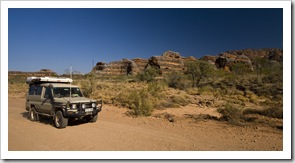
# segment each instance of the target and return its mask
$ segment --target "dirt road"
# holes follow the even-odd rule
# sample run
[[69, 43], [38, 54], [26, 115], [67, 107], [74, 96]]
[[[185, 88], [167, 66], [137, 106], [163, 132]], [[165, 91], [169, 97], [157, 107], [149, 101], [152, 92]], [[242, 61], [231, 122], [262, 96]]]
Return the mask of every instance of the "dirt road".
[[[211, 120], [194, 122], [192, 119], [184, 118], [184, 114], [190, 112], [204, 111], [204, 108], [189, 108], [169, 109], [169, 113], [176, 115], [175, 122], [170, 122], [166, 119], [161, 118], [149, 117], [133, 118], [125, 114], [128, 109], [105, 105], [99, 116], [98, 122], [90, 123], [77, 122], [71, 123], [64, 129], [56, 129], [49, 118], [42, 118], [40, 122], [33, 122], [27, 119], [27, 113], [25, 109], [25, 98], [9, 98], [8, 139], [9, 151], [140, 151], [215, 151], [257, 151], [261, 150], [270, 151], [283, 150], [283, 131], [268, 127], [242, 127], [229, 125], [225, 123]], [[213, 110], [206, 110], [211, 112]]]

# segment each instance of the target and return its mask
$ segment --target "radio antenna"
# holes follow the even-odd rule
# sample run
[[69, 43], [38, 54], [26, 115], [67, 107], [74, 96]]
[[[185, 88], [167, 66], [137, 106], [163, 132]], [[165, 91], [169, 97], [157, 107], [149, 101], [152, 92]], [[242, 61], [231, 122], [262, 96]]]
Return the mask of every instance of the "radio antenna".
[[[72, 79], [72, 64], [70, 67], [70, 79]], [[71, 99], [72, 90], [71, 87], [71, 81], [70, 83], [70, 101]]]

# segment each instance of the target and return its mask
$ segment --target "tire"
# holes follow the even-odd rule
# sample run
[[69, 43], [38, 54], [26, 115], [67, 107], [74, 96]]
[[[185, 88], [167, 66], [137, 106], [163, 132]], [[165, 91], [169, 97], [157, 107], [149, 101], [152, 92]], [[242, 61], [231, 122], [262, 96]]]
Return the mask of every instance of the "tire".
[[97, 114], [88, 120], [90, 121], [88, 122], [92, 122], [92, 123], [97, 121], [98, 117], [98, 114]]
[[56, 111], [56, 112], [54, 116], [54, 121], [55, 127], [60, 128], [65, 128], [68, 124], [68, 118], [66, 118], [64, 117], [62, 112], [60, 110]]
[[39, 121], [39, 116], [37, 112], [36, 111], [35, 107], [33, 105], [31, 108], [30, 106], [28, 117], [31, 121]]

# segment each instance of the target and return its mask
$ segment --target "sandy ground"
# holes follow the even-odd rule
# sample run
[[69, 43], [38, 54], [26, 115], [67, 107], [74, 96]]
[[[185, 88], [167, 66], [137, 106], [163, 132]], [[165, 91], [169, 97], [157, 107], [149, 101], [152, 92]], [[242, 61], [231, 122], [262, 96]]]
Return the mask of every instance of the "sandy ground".
[[146, 117], [134, 118], [126, 115], [127, 108], [121, 108], [109, 105], [104, 105], [102, 112], [100, 112], [98, 121], [94, 123], [75, 122], [71, 123], [64, 129], [56, 129], [53, 125], [52, 120], [48, 118], [43, 118], [38, 122], [33, 122], [27, 119], [27, 112], [25, 109], [25, 98], [9, 98], [8, 141], [9, 151], [140, 151], [237, 151], [272, 151], [283, 150], [283, 134], [282, 130], [269, 127], [255, 126], [249, 126], [243, 127], [230, 125], [224, 122], [220, 122], [212, 120], [207, 120], [195, 121], [190, 118], [184, 118], [190, 114], [208, 114], [218, 116], [214, 108], [198, 108], [193, 106], [155, 111], [154, 114], [158, 115], [164, 112], [175, 115], [174, 122], [169, 122], [166, 118]]

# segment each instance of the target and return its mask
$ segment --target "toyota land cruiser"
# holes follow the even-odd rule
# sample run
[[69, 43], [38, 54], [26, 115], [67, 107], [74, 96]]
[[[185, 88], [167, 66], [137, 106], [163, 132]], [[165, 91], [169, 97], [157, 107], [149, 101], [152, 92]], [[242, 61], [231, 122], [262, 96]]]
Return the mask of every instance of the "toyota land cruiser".
[[26, 83], [30, 86], [26, 96], [26, 109], [29, 113], [28, 118], [33, 121], [39, 121], [39, 115], [43, 115], [52, 117], [54, 124], [57, 128], [65, 128], [68, 124], [69, 119], [85, 119], [89, 122], [96, 122], [98, 117], [98, 113], [102, 110], [102, 101], [95, 100], [84, 97], [82, 91], [78, 86], [72, 85], [72, 79], [68, 78], [39, 77], [28, 77]]

